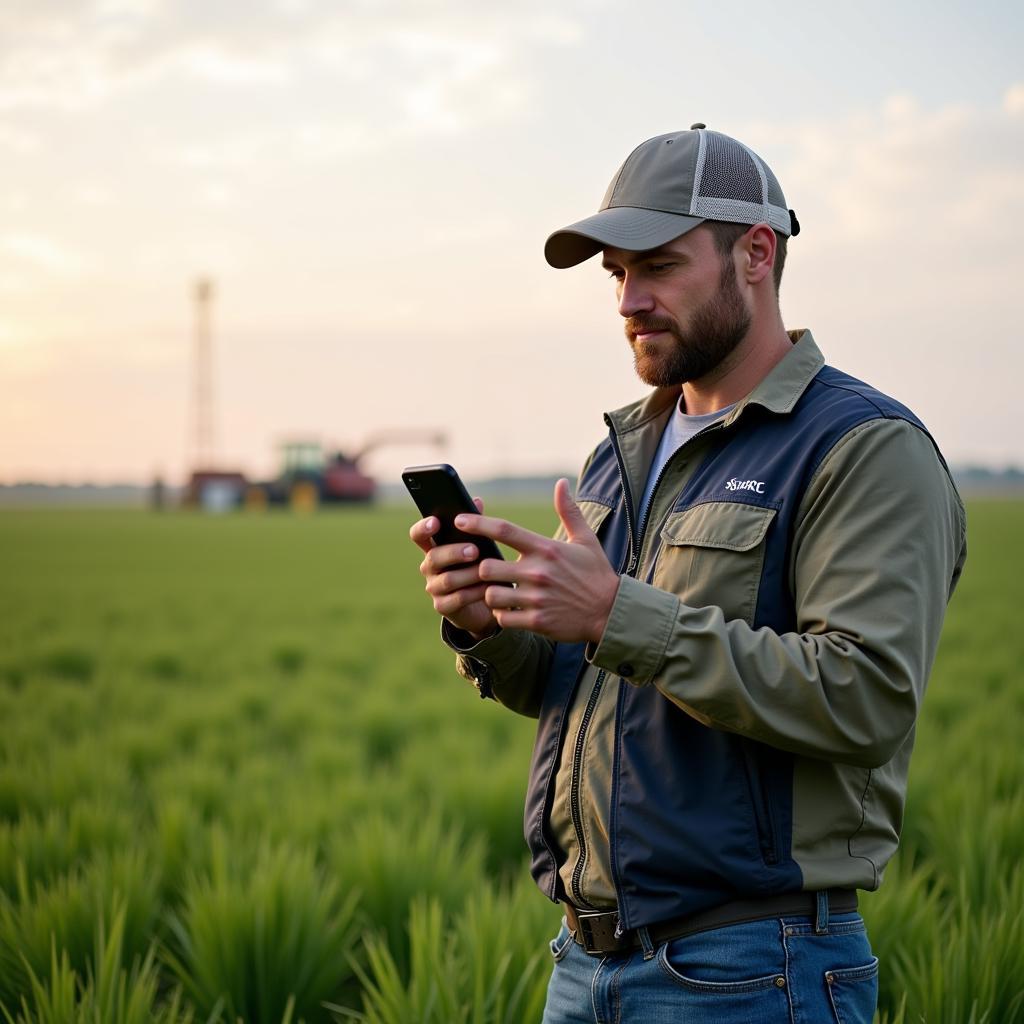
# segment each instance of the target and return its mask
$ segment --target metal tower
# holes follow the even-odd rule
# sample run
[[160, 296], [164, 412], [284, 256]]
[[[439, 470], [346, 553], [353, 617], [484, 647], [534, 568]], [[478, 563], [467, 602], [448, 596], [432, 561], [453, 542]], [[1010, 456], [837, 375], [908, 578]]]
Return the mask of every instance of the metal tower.
[[214, 465], [215, 449], [213, 403], [211, 322], [211, 308], [214, 291], [213, 279], [204, 277], [197, 280], [194, 287], [195, 321], [195, 365], [194, 388], [194, 466], [198, 469], [208, 469]]

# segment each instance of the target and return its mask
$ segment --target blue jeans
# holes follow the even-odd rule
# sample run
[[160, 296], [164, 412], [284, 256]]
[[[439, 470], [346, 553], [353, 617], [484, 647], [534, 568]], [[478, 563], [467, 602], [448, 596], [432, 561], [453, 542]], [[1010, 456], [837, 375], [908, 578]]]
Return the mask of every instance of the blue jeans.
[[725, 926], [628, 953], [589, 956], [573, 939], [565, 922], [550, 945], [554, 963], [542, 1024], [824, 1024], [871, 1024], [877, 1001], [878, 960], [872, 954], [862, 918], [857, 913], [835, 914], [827, 922], [827, 934], [815, 934], [814, 919], [804, 916], [770, 919]]

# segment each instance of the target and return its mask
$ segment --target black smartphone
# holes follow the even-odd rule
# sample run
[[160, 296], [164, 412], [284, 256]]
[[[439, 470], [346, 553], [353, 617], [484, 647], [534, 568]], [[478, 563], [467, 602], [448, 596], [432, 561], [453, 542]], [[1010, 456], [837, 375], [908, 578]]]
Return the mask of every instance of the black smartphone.
[[480, 552], [480, 558], [504, 558], [497, 545], [491, 538], [464, 533], [454, 526], [454, 516], [464, 512], [478, 514], [478, 510], [455, 469], [449, 464], [430, 465], [409, 467], [402, 471], [402, 479], [423, 517], [436, 516], [440, 523], [439, 531], [432, 538], [435, 546], [457, 543], [470, 543], [476, 546]]

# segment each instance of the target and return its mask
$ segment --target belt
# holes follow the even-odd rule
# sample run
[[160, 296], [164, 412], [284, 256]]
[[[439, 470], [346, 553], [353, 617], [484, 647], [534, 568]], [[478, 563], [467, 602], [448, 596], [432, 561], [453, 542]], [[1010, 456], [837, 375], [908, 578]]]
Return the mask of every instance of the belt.
[[[657, 922], [646, 928], [650, 941], [656, 945], [669, 940], [728, 925], [783, 916], [815, 916], [817, 909], [817, 893], [809, 891], [767, 897], [735, 900], [706, 910]], [[619, 914], [615, 911], [601, 912], [582, 911], [567, 903], [562, 903], [567, 923], [576, 942], [589, 954], [598, 955], [635, 949], [643, 945], [637, 929], [619, 931]], [[855, 912], [858, 905], [856, 889], [831, 889], [827, 891], [829, 914]]]

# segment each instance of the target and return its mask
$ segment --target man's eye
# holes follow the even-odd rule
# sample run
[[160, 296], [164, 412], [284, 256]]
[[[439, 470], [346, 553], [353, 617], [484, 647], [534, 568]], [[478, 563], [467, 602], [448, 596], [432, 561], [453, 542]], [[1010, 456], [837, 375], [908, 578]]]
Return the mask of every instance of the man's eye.
[[609, 277], [616, 280], [621, 280], [623, 276], [623, 272], [619, 270], [609, 270]]
[[657, 263], [649, 265], [649, 269], [654, 273], [662, 273], [672, 268], [675, 265], [671, 263]]

